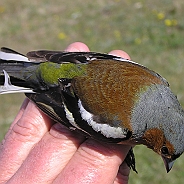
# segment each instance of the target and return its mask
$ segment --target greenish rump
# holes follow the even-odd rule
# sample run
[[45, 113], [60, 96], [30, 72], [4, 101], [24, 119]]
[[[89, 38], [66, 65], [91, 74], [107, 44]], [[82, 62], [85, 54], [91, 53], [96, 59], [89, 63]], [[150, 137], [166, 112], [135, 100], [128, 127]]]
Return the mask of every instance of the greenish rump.
[[85, 75], [86, 73], [86, 69], [87, 65], [85, 64], [77, 64], [77, 65], [72, 63], [60, 64], [55, 63], [51, 62], [43, 62], [45, 63], [41, 63], [38, 68], [36, 73], [39, 74], [46, 84], [51, 85], [56, 84], [57, 86], [58, 82], [59, 77], [60, 78], [64, 78], [71, 79], [77, 76]]

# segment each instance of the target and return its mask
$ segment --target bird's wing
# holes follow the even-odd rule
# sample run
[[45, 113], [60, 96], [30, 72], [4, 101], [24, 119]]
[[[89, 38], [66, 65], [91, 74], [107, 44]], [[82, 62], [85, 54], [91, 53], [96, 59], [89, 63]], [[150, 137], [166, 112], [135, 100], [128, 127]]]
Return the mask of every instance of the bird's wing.
[[57, 63], [65, 63], [63, 62], [69, 63], [73, 63], [77, 64], [82, 63], [86, 63], [90, 61], [97, 60], [103, 60], [116, 59], [120, 61], [128, 61], [130, 60], [119, 57], [111, 55], [101, 53], [91, 52], [74, 52], [58, 51], [40, 50], [38, 51], [32, 51], [27, 53], [27, 57], [31, 60], [31, 59], [36, 60], [43, 60], [52, 62]]

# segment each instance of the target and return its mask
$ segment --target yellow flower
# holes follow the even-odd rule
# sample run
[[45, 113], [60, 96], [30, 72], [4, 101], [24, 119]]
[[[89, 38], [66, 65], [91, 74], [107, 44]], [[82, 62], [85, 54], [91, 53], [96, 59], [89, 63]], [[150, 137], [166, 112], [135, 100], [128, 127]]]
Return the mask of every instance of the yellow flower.
[[172, 25], [175, 26], [178, 24], [178, 21], [175, 19], [172, 20]]
[[152, 12], [153, 14], [157, 14], [158, 13], [156, 9], [153, 9]]
[[119, 30], [115, 30], [114, 33], [114, 35], [118, 40], [121, 36], [121, 32]]
[[135, 38], [134, 42], [135, 44], [140, 45], [142, 41], [141, 40], [140, 38]]
[[157, 17], [159, 20], [163, 20], [165, 18], [165, 14], [161, 12], [159, 13], [157, 13]]
[[5, 7], [1, 6], [0, 7], [0, 13], [3, 13], [5, 11]]
[[58, 37], [61, 41], [62, 40], [66, 39], [67, 36], [66, 35], [64, 32], [60, 32], [58, 35]]
[[165, 22], [165, 25], [169, 27], [172, 26], [176, 26], [178, 23], [176, 19], [165, 19], [164, 24]]
[[169, 27], [172, 26], [172, 21], [169, 19], [165, 19], [164, 24], [165, 22], [165, 25]]

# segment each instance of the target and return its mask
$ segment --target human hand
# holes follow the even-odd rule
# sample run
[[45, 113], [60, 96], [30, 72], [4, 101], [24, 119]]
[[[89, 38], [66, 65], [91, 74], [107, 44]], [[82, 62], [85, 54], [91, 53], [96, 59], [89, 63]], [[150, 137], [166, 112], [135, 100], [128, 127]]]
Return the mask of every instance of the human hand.
[[[18, 114], [1, 144], [0, 149], [0, 183], [27, 183], [31, 184], [36, 183], [42, 184], [51, 183], [78, 184], [76, 183], [84, 184], [82, 183], [109, 184], [128, 183], [129, 167], [123, 162], [131, 146], [123, 145], [107, 144], [88, 139], [76, 133], [71, 131], [59, 123], [55, 123], [37, 108], [35, 104], [27, 99], [26, 98]], [[77, 42], [68, 46], [66, 51], [75, 52], [89, 51], [88, 47], [82, 43]], [[120, 50], [115, 50], [110, 52], [110, 54], [130, 59], [126, 53]]]

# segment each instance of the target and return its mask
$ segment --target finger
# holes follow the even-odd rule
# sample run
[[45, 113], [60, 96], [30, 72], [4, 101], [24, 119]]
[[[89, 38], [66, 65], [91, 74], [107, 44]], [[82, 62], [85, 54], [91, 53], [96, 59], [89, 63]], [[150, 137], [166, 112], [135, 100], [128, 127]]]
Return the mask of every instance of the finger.
[[65, 51], [72, 52], [89, 52], [89, 50], [88, 46], [81, 42], [75, 42], [71, 44], [65, 49]]
[[115, 56], [119, 56], [126, 59], [130, 60], [131, 59], [129, 55], [124, 51], [120, 50], [114, 50], [108, 53]]
[[63, 183], [68, 184], [72, 183], [79, 184], [77, 183], [83, 184], [87, 184], [85, 183], [92, 184], [103, 184], [101, 183], [108, 184], [112, 184], [114, 181], [117, 175], [119, 167], [126, 156], [130, 148], [129, 146], [116, 145], [112, 144], [103, 144], [90, 139], [89, 139], [83, 143], [79, 148], [68, 164], [64, 169], [62, 172], [56, 179], [53, 183], [55, 184], [59, 183]]
[[[71, 131], [67, 128], [58, 123], [54, 124], [49, 132], [47, 132], [40, 142], [36, 145], [27, 158], [15, 175], [11, 178], [10, 183], [21, 183], [21, 181], [24, 181], [24, 183], [37, 183], [42, 184], [51, 183], [63, 169], [69, 161], [76, 151], [80, 144], [84, 141], [84, 137]], [[30, 171], [32, 171], [31, 173], [30, 175]]]
[[[16, 124], [12, 127], [12, 129], [1, 146], [0, 151], [0, 182], [7, 180], [16, 172], [23, 162], [29, 153], [36, 143], [40, 141], [43, 136], [49, 129], [51, 125], [50, 120], [47, 116], [37, 109], [35, 105], [30, 100], [26, 108], [23, 113], [19, 120], [18, 119]], [[20, 117], [21, 113], [21, 111], [19, 115]]]
[[130, 171], [130, 169], [126, 163], [124, 161], [119, 168], [119, 170], [116, 178], [114, 182], [114, 184], [128, 184], [129, 175]]
[[13, 122], [10, 126], [8, 132], [6, 134], [4, 139], [6, 139], [6, 138], [10, 133], [12, 129], [12, 128], [17, 122], [21, 117], [29, 102], [29, 99], [27, 98], [26, 97], [18, 113]]
[[24, 100], [22, 105], [21, 106], [19, 111], [12, 124], [12, 125], [16, 124], [18, 120], [22, 117], [23, 113], [27, 106], [30, 100], [26, 97], [25, 100]]

